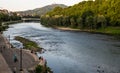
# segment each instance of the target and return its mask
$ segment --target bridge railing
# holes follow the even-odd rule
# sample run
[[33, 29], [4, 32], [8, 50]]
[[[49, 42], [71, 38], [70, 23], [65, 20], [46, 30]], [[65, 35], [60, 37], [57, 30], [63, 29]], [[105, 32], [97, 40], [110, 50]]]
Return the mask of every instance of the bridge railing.
[[22, 18], [23, 21], [40, 21], [40, 18]]

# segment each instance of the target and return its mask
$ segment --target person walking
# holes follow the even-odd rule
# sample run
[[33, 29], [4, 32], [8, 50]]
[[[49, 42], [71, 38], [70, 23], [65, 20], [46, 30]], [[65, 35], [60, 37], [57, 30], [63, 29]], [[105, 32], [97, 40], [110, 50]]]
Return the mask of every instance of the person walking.
[[13, 57], [14, 62], [15, 64], [18, 60], [16, 54], [14, 54]]

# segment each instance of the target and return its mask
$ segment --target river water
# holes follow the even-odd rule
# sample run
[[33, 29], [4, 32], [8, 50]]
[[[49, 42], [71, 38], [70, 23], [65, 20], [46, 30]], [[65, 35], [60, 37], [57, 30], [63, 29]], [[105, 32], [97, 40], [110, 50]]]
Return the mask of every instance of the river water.
[[15, 35], [16, 36], [20, 36], [31, 40], [34, 41], [40, 46], [46, 49], [47, 50], [45, 53], [41, 54], [38, 53], [38, 56], [43, 56], [47, 61], [48, 66], [52, 69], [54, 73], [120, 73], [120, 41], [116, 40], [111, 36], [103, 35], [99, 34], [95, 34], [84, 32], [66, 31], [59, 30], [46, 27], [42, 26], [40, 23], [30, 22], [22, 22], [24, 23], [19, 23], [11, 25], [10, 26], [6, 31], [3, 32], [4, 36], [8, 38], [9, 34], [10, 36], [10, 43], [14, 45], [15, 47], [19, 48], [21, 47], [21, 43], [18, 41], [14, 40]]

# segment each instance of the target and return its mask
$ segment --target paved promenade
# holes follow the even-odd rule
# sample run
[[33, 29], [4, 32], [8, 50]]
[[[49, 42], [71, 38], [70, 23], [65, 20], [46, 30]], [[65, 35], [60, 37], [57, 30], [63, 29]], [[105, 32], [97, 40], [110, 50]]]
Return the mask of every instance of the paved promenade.
[[[0, 33], [0, 53], [1, 51], [0, 58], [0, 73], [12, 73], [8, 71], [11, 71], [9, 70], [13, 71], [15, 69], [17, 73], [21, 73], [20, 71], [20, 50], [15, 48], [10, 48], [10, 45], [8, 41], [7, 42], [7, 38], [6, 40]], [[37, 56], [33, 55], [35, 56], [32, 55], [28, 52], [23, 50], [22, 53], [22, 67], [24, 71], [25, 72], [21, 72], [24, 73], [29, 73], [28, 70], [28, 69], [33, 67], [38, 64], [39, 64], [39, 60], [36, 60]], [[13, 58], [14, 56], [15, 54], [18, 60], [17, 62], [14, 62]], [[2, 70], [5, 71], [7, 72], [2, 72]], [[4, 68], [1, 68], [2, 67]]]
[[0, 54], [0, 73], [12, 73], [12, 72], [8, 65], [3, 57], [1, 53]]

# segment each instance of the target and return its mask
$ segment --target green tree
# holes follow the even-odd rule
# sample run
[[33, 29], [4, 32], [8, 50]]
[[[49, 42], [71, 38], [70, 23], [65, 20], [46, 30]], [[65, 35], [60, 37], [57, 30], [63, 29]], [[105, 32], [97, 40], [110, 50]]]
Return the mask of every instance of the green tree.
[[83, 23], [83, 28], [87, 27], [86, 22], [86, 18], [90, 16], [94, 16], [94, 13], [92, 11], [88, 10], [89, 11], [85, 11], [82, 15]]
[[105, 28], [106, 26], [106, 18], [102, 15], [98, 15], [97, 20], [97, 28]]
[[94, 20], [93, 16], [88, 16], [86, 19], [86, 24], [88, 29], [92, 29], [94, 24]]
[[35, 70], [35, 73], [43, 73], [43, 66], [38, 65]]
[[83, 21], [81, 17], [78, 17], [77, 20], [78, 28], [81, 29], [83, 28], [83, 22], [81, 21]]
[[95, 29], [104, 28], [108, 26], [118, 26], [119, 28], [120, 24], [120, 0], [97, 0], [93, 1], [91, 0], [87, 0], [89, 1], [84, 1], [69, 7], [65, 8], [56, 7], [55, 9], [50, 12], [49, 12], [44, 16], [49, 15], [49, 17], [43, 17], [41, 21], [41, 23], [45, 24], [62, 26], [69, 27], [67, 26], [74, 28], [91, 29]]
[[69, 17], [63, 17], [62, 23], [62, 27], [63, 26], [67, 27], [70, 26], [71, 22], [70, 24], [70, 20]]
[[74, 18], [70, 18], [71, 27], [74, 28], [76, 28], [76, 22]]

